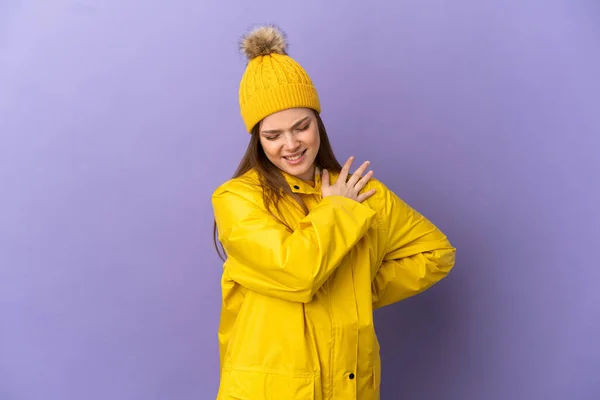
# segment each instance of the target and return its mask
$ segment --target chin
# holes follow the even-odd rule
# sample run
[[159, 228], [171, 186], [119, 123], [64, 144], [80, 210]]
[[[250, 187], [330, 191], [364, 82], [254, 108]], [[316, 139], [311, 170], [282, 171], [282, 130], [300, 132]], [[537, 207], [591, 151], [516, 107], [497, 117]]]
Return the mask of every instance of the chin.
[[286, 165], [285, 162], [277, 166], [281, 169], [281, 170], [290, 175], [300, 178], [310, 172], [314, 164], [314, 160], [312, 163], [305, 165], [305, 162], [300, 165], [294, 166]]
[[283, 170], [285, 171], [285, 172], [300, 179], [305, 179], [307, 180], [312, 179], [312, 175], [311, 177], [307, 177], [312, 171], [313, 164], [310, 164], [307, 166], [304, 165], [290, 168], [289, 166]]

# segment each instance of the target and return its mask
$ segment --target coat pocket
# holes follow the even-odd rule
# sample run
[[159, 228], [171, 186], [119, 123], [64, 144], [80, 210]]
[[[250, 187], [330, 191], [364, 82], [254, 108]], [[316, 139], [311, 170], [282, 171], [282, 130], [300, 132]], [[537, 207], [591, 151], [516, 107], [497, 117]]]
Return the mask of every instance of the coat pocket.
[[315, 376], [311, 375], [291, 376], [260, 372], [233, 370], [230, 373], [230, 387], [228, 395], [234, 399], [247, 400], [314, 400], [315, 396]]

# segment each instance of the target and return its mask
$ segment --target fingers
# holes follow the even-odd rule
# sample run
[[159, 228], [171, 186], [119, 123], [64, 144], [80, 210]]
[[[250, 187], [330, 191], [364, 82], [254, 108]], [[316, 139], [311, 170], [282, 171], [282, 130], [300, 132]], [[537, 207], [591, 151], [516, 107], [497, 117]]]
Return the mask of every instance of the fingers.
[[356, 183], [355, 188], [357, 191], [357, 192], [364, 188], [365, 186], [372, 177], [374, 173], [373, 170], [371, 170]]
[[371, 190], [361, 194], [357, 197], [357, 201], [361, 203], [369, 198], [374, 195], [376, 191], [375, 189], [371, 189]]
[[327, 191], [322, 193], [324, 197], [336, 194], [350, 198], [359, 202], [363, 202], [375, 194], [375, 189], [368, 190], [364, 193], [360, 193], [374, 175], [372, 170], [365, 174], [365, 172], [370, 165], [370, 161], [366, 161], [349, 177], [349, 173], [355, 157], [351, 155], [342, 168], [333, 187], [330, 182], [330, 176], [327, 170], [323, 169], [322, 174], [322, 188], [327, 188]]
[[366, 161], [357, 169], [348, 181], [348, 185], [351, 187], [354, 187], [362, 176], [366, 169], [370, 164], [370, 161]]
[[354, 156], [351, 156], [346, 162], [343, 166], [337, 181], [335, 182], [346, 182], [352, 164], [354, 160]]

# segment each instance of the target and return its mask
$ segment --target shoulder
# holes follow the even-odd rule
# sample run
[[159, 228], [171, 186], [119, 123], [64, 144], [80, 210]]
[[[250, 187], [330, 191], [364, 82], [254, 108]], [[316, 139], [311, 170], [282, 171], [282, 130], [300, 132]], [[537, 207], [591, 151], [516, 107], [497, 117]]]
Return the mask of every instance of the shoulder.
[[238, 177], [230, 179], [218, 186], [213, 192], [211, 197], [213, 201], [220, 198], [232, 196], [240, 197], [255, 203], [257, 199], [261, 199], [263, 190], [257, 173], [256, 171], [251, 170]]
[[391, 189], [383, 182], [373, 177], [367, 184], [363, 190], [364, 192], [375, 188], [375, 194], [367, 200], [368, 205], [381, 216], [385, 216], [390, 214], [393, 212], [399, 212], [403, 209], [409, 206]]
[[371, 178], [363, 190], [365, 192], [375, 188], [375, 193], [372, 197], [368, 199], [368, 203], [375, 211], [379, 211], [381, 209], [385, 207], [386, 200], [389, 195], [390, 189], [381, 181], [375, 178]]

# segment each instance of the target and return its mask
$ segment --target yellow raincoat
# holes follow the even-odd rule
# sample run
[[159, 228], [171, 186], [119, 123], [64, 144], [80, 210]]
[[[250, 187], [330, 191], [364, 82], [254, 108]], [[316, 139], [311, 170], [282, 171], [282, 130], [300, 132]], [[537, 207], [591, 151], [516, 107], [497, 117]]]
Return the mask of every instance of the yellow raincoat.
[[[222, 279], [222, 306], [219, 332], [221, 380], [217, 399], [260, 400], [372, 400], [379, 399], [380, 377], [379, 347], [373, 324], [373, 310], [417, 294], [442, 279], [454, 265], [455, 251], [444, 234], [377, 180], [372, 179], [364, 190], [376, 188], [376, 194], [363, 203], [339, 196], [322, 198], [320, 176], [316, 175], [314, 186], [284, 173], [293, 192], [298, 193], [310, 211], [306, 217], [293, 198], [278, 202], [285, 221], [293, 232], [269, 213], [264, 206], [257, 173], [252, 171], [225, 183], [214, 192], [212, 199], [220, 240], [227, 254]], [[331, 183], [338, 175], [331, 173]]]

